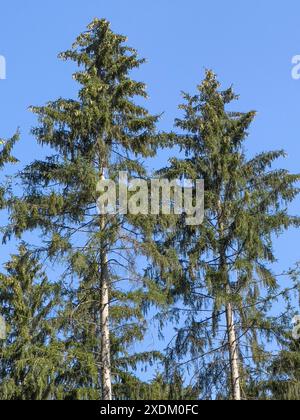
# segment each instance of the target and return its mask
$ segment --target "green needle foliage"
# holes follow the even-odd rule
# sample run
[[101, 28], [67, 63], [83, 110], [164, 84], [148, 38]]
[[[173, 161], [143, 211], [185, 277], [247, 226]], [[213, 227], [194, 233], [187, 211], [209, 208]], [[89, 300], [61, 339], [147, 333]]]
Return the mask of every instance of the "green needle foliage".
[[[78, 37], [71, 50], [60, 54], [61, 59], [74, 61], [79, 67], [73, 77], [80, 85], [77, 99], [59, 99], [40, 107], [32, 107], [32, 111], [38, 116], [40, 125], [32, 131], [39, 144], [52, 150], [53, 154], [44, 160], [36, 160], [21, 173], [25, 193], [21, 200], [16, 200], [11, 207], [11, 224], [6, 236], [15, 235], [19, 238], [24, 232], [39, 230], [43, 241], [41, 248], [55, 264], [61, 263], [64, 273], [64, 292], [68, 296], [65, 315], [65, 332], [68, 344], [68, 351], [75, 357], [66, 371], [73, 384], [73, 393], [70, 398], [90, 399], [101, 398], [109, 399], [110, 388], [104, 382], [103, 373], [110, 376], [112, 383], [117, 382], [119, 375], [139, 366], [139, 362], [151, 361], [156, 354], [131, 355], [128, 349], [131, 345], [143, 339], [145, 328], [143, 309], [146, 299], [148, 305], [156, 300], [155, 292], [152, 294], [137, 267], [139, 255], [143, 253], [142, 226], [133, 218], [131, 227], [126, 216], [100, 216], [96, 204], [98, 198], [97, 184], [107, 171], [110, 179], [116, 179], [120, 170], [127, 171], [129, 176], [146, 176], [146, 171], [139, 160], [154, 156], [157, 146], [155, 127], [159, 117], [151, 115], [142, 105], [136, 104], [134, 100], [147, 98], [145, 84], [131, 79], [130, 73], [144, 62], [133, 49], [125, 45], [126, 37], [113, 33], [108, 21], [95, 19], [88, 27], [87, 31]], [[102, 321], [109, 306], [109, 322]], [[110, 334], [109, 340], [105, 339], [105, 334]], [[109, 300], [104, 301], [107, 291]]]
[[[181, 148], [181, 157], [171, 159], [170, 166], [159, 173], [171, 179], [205, 179], [205, 220], [201, 226], [187, 226], [184, 217], [179, 218], [174, 229], [166, 231], [158, 245], [162, 254], [174, 249], [182, 268], [181, 272], [174, 273], [173, 281], [169, 286], [170, 294], [175, 302], [172, 308], [165, 316], [177, 322], [177, 332], [170, 346], [168, 354], [169, 361], [168, 366], [171, 376], [174, 368], [188, 366], [193, 369], [198, 386], [202, 388], [202, 398], [214, 398], [220, 396], [227, 398], [236, 398], [242, 387], [244, 371], [265, 361], [266, 353], [263, 337], [273, 340], [272, 330], [273, 326], [267, 316], [270, 306], [278, 292], [278, 280], [272, 271], [272, 264], [276, 261], [273, 249], [273, 239], [290, 227], [299, 227], [300, 218], [288, 215], [287, 205], [295, 199], [300, 190], [295, 186], [300, 177], [281, 169], [272, 169], [273, 162], [286, 156], [283, 151], [264, 152], [251, 159], [247, 159], [244, 144], [256, 112], [243, 113], [228, 111], [229, 105], [237, 98], [232, 89], [222, 91], [214, 73], [208, 70], [205, 79], [194, 96], [184, 94], [185, 103], [180, 107], [184, 116], [175, 122], [180, 134], [171, 136], [175, 145]], [[164, 284], [164, 278], [159, 277], [158, 281]], [[233, 388], [239, 381], [239, 390]], [[234, 331], [235, 339], [229, 335]], [[226, 353], [232, 351], [229, 359]], [[245, 392], [240, 398], [247, 398]], [[228, 391], [224, 397], [224, 388]]]
[[[65, 380], [70, 390], [67, 399], [78, 400], [96, 400], [101, 399], [101, 360], [99, 350], [100, 325], [99, 320], [99, 295], [97, 261], [89, 264], [85, 272], [80, 275], [81, 283], [77, 290], [67, 294], [69, 301], [66, 306], [65, 317], [65, 325], [66, 347], [68, 352], [69, 364], [65, 371]], [[137, 378], [134, 373], [141, 366], [150, 366], [161, 359], [160, 353], [154, 351], [134, 353], [129, 350], [135, 343], [142, 342], [147, 331], [147, 325], [144, 315], [144, 301], [152, 298], [142, 287], [133, 289], [129, 292], [111, 287], [110, 293], [111, 306], [110, 311], [110, 353], [112, 366], [113, 392], [114, 399], [124, 399], [124, 392], [127, 399], [135, 399]], [[120, 278], [115, 276], [112, 281], [118, 282]]]
[[185, 385], [183, 380], [180, 374], [175, 374], [171, 380], [167, 381], [163, 375], [159, 374], [149, 383], [143, 382], [135, 377], [131, 377], [131, 381], [127, 379], [123, 386], [122, 382], [118, 384], [118, 392], [122, 400], [148, 400], [153, 401], [157, 400], [174, 401], [178, 401], [197, 400], [199, 394], [197, 390]]
[[269, 380], [264, 384], [264, 388], [267, 390], [266, 394], [268, 399], [277, 400], [300, 400], [300, 341], [292, 340], [287, 348], [281, 351], [279, 355], [272, 363], [269, 369]]
[[60, 377], [64, 369], [64, 358], [63, 343], [58, 340], [59, 326], [58, 309], [61, 302], [60, 289], [59, 284], [51, 284], [43, 270], [40, 263], [28, 250], [25, 245], [21, 245], [17, 255], [12, 256], [11, 261], [6, 264], [6, 274], [0, 274], [0, 301], [1, 311], [6, 321], [7, 327], [7, 338], [0, 341], [0, 400], [37, 400], [58, 399], [62, 397], [63, 388], [60, 383]]
[[[12, 151], [15, 144], [18, 140], [19, 139], [19, 135], [18, 132], [15, 136], [8, 140], [0, 139], [0, 168], [1, 172], [4, 169], [7, 164], [13, 164], [17, 163], [17, 159], [12, 156]], [[10, 187], [7, 183], [3, 183], [1, 180], [0, 187], [0, 210], [4, 209], [6, 207], [7, 203], [7, 193], [10, 189]]]
[[9, 140], [0, 139], [0, 144], [1, 148], [0, 153], [0, 169], [4, 169], [2, 168], [8, 163], [17, 163], [17, 161], [11, 154], [16, 142], [18, 141], [19, 137], [19, 133], [18, 133]]
[[288, 340], [285, 333], [282, 347], [279, 353], [266, 365], [265, 369], [260, 372], [260, 375], [249, 376], [250, 379], [248, 383], [247, 392], [252, 400], [270, 400], [283, 401], [300, 400], [300, 344], [299, 340], [293, 340], [289, 333]]

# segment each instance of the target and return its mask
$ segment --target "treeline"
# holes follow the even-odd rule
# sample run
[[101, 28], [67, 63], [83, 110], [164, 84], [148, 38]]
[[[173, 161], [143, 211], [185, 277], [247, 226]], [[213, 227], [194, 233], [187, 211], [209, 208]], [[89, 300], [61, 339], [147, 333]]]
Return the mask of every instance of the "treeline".
[[[292, 338], [292, 320], [297, 311], [299, 284], [297, 267], [284, 273], [275, 273], [272, 268], [276, 260], [273, 248], [273, 240], [290, 227], [300, 227], [300, 218], [288, 214], [288, 205], [297, 197], [299, 176], [274, 167], [273, 162], [285, 156], [284, 151], [265, 152], [248, 159], [244, 144], [256, 112], [233, 112], [232, 102], [238, 99], [232, 88], [222, 90], [214, 73], [209, 70], [193, 95], [183, 94], [182, 116], [175, 121], [175, 131], [160, 133], [157, 128], [160, 116], [151, 114], [141, 103], [147, 98], [146, 85], [131, 79], [131, 72], [143, 64], [136, 50], [126, 45], [126, 37], [114, 33], [106, 20], [94, 20], [69, 50], [59, 55], [61, 59], [75, 62], [79, 69], [73, 76], [79, 85], [77, 99], [60, 99], [31, 109], [38, 119], [38, 126], [31, 131], [38, 144], [47, 150], [47, 158], [34, 161], [13, 178], [22, 188], [22, 194], [16, 194], [12, 184], [3, 175], [0, 192], [0, 206], [7, 218], [7, 223], [2, 227], [3, 243], [13, 240], [19, 242], [19, 250], [3, 268], [0, 278], [0, 313], [6, 321], [8, 335], [0, 343], [0, 398], [9, 400], [214, 399], [300, 399], [300, 364], [299, 341]], [[108, 173], [111, 180], [117, 179], [119, 171], [127, 171], [131, 178], [149, 179], [146, 162], [157, 155], [162, 148], [180, 151], [154, 176], [169, 179], [203, 179], [205, 183], [205, 218], [200, 226], [190, 226], [186, 214], [165, 216], [121, 214], [112, 217], [97, 212], [97, 183]], [[154, 335], [162, 336], [166, 325], [173, 333], [172, 341], [165, 344], [165, 351], [139, 352], [148, 330], [155, 327]], [[1, 141], [0, 169], [16, 162], [13, 149], [20, 136], [18, 132], [12, 139]], [[140, 370], [149, 367], [158, 372], [152, 382], [142, 381]], [[23, 242], [27, 233], [40, 237], [39, 246]], [[54, 266], [58, 278], [49, 278], [49, 265]], [[156, 319], [151, 324], [149, 314]]]

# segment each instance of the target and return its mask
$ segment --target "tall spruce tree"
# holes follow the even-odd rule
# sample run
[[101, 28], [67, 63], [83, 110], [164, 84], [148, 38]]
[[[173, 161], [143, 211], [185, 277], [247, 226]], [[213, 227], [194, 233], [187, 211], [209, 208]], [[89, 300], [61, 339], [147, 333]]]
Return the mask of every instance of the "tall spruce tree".
[[[22, 176], [25, 193], [21, 200], [15, 200], [11, 209], [11, 225], [6, 234], [20, 236], [26, 231], [40, 230], [43, 241], [43, 249], [56, 264], [60, 256], [65, 269], [64, 282], [69, 298], [66, 316], [73, 327], [71, 331], [66, 327], [69, 343], [75, 358], [72, 366], [78, 367], [70, 373], [74, 380], [74, 392], [80, 389], [81, 398], [95, 398], [100, 391], [104, 400], [112, 399], [112, 383], [116, 382], [121, 370], [125, 374], [131, 364], [135, 367], [139, 359], [144, 360], [148, 354], [130, 356], [127, 349], [131, 343], [143, 338], [144, 320], [142, 314], [142, 306], [146, 295], [148, 304], [157, 293], [148, 289], [147, 282], [142, 283], [142, 273], [135, 267], [141, 252], [139, 222], [132, 220], [132, 227], [125, 215], [113, 216], [98, 214], [96, 184], [106, 176], [106, 169], [111, 180], [117, 179], [119, 170], [127, 171], [129, 176], [145, 176], [145, 170], [139, 159], [155, 155], [156, 146], [155, 125], [159, 117], [150, 115], [144, 107], [135, 103], [135, 99], [147, 97], [144, 83], [133, 80], [130, 76], [131, 71], [138, 68], [145, 61], [138, 57], [137, 51], [125, 45], [126, 37], [114, 33], [106, 20], [95, 19], [84, 33], [79, 36], [71, 49], [59, 55], [64, 60], [71, 60], [79, 66], [73, 77], [80, 85], [77, 99], [59, 99], [42, 107], [32, 107], [32, 111], [38, 116], [40, 125], [32, 131], [40, 145], [53, 149], [54, 154], [46, 159], [35, 161], [23, 171]], [[84, 376], [88, 370], [90, 376]]]
[[60, 323], [58, 313], [61, 301], [59, 284], [51, 284], [43, 271], [40, 263], [29, 251], [25, 245], [21, 245], [17, 255], [13, 255], [10, 262], [6, 264], [6, 273], [0, 275], [0, 302], [1, 310], [5, 318], [7, 327], [7, 337], [0, 342], [0, 400], [38, 400], [59, 399], [63, 398], [64, 390], [60, 379], [64, 371], [65, 362], [64, 358], [63, 343], [58, 339]]
[[[171, 311], [166, 314], [177, 322], [177, 331], [168, 353], [168, 369], [190, 366], [194, 365], [196, 378], [203, 389], [203, 398], [224, 398], [224, 388], [230, 390], [225, 397], [239, 400], [248, 397], [242, 390], [246, 364], [250, 361], [250, 367], [264, 360], [266, 351], [262, 338], [264, 334], [272, 336], [272, 324], [267, 317], [271, 298], [278, 293], [278, 280], [272, 271], [272, 265], [275, 261], [272, 242], [275, 236], [292, 226], [299, 226], [300, 218], [288, 215], [287, 204], [293, 201], [299, 192], [294, 183], [300, 180], [300, 175], [292, 175], [286, 170], [272, 169], [273, 162], [285, 156], [284, 151], [264, 152], [251, 159], [247, 158], [244, 146], [255, 112], [230, 112], [227, 107], [237, 98], [232, 88], [222, 91], [214, 73], [209, 70], [195, 95], [184, 94], [185, 103], [180, 107], [184, 114], [183, 119], [176, 119], [176, 126], [180, 132], [171, 136], [175, 144], [181, 148], [182, 157], [171, 159], [169, 167], [160, 171], [160, 175], [173, 179], [205, 179], [205, 221], [199, 226], [187, 226], [185, 216], [179, 218], [174, 229], [166, 231], [157, 241], [162, 255], [171, 249], [175, 250], [182, 268], [173, 277], [173, 282], [169, 286], [170, 294], [175, 302]], [[153, 275], [164, 285], [164, 279], [157, 271]], [[224, 354], [228, 350], [228, 361]]]

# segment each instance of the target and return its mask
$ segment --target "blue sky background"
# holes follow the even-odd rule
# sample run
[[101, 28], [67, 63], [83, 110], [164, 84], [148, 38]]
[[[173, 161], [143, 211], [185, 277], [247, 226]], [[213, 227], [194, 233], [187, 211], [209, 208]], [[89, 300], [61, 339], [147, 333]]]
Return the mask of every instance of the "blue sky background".
[[[300, 33], [299, 28], [300, 0], [279, 1], [275, 0], [226, 0], [185, 0], [126, 0], [59, 0], [46, 1], [30, 0], [10, 0], [0, 4], [0, 55], [5, 56], [7, 64], [7, 80], [0, 80], [0, 137], [10, 137], [18, 126], [22, 131], [21, 141], [16, 150], [16, 154], [25, 164], [42, 155], [29, 132], [36, 120], [27, 109], [29, 105], [41, 105], [60, 96], [73, 97], [77, 88], [71, 77], [72, 66], [56, 59], [58, 53], [70, 47], [75, 38], [94, 17], [104, 17], [112, 22], [112, 29], [128, 36], [130, 45], [138, 49], [141, 55], [149, 60], [141, 69], [137, 77], [147, 83], [150, 96], [149, 109], [154, 113], [165, 112], [159, 128], [168, 130], [172, 128], [174, 119], [178, 114], [177, 106], [181, 102], [180, 90], [193, 92], [203, 76], [204, 69], [208, 67], [216, 71], [225, 87], [233, 83], [241, 98], [235, 109], [240, 111], [257, 110], [258, 116], [252, 128], [247, 146], [250, 154], [271, 149], [286, 149], [289, 155], [280, 165], [299, 173], [300, 138], [300, 81], [291, 79], [292, 57], [300, 53]], [[299, 232], [291, 231], [276, 242], [277, 254], [280, 258], [279, 271], [289, 267], [299, 259]], [[13, 248], [13, 243], [1, 248], [0, 261], [4, 262]], [[156, 160], [155, 167], [165, 165], [168, 155], [164, 152]], [[290, 209], [299, 215], [300, 199]]]

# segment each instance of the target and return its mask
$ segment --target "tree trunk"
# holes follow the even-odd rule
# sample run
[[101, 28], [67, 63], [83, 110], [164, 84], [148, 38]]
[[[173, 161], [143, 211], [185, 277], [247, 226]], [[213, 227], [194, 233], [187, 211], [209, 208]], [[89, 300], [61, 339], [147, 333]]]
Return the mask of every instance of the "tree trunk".
[[[102, 399], [106, 401], [111, 401], [112, 399], [111, 363], [110, 334], [109, 317], [109, 284], [107, 249], [102, 245], [101, 254], [101, 278], [100, 307], [100, 322], [101, 344], [101, 368], [102, 390]], [[101, 230], [104, 231], [105, 227], [105, 218], [101, 215]], [[104, 180], [104, 174], [100, 177]]]
[[[241, 389], [239, 367], [239, 357], [238, 344], [235, 325], [233, 308], [231, 302], [226, 303], [226, 317], [227, 325], [228, 341], [229, 357], [231, 373], [231, 391], [233, 400], [240, 401], [241, 399]], [[220, 237], [220, 272], [222, 273], [227, 295], [229, 298], [231, 295], [231, 287], [229, 281], [229, 276], [227, 271], [226, 252], [223, 244], [224, 234], [224, 223], [222, 213], [223, 213], [221, 201], [219, 199], [218, 204], [218, 217], [219, 221]]]
[[[112, 400], [111, 368], [110, 343], [109, 313], [109, 284], [107, 274], [107, 270], [108, 269], [104, 268], [104, 275], [102, 275], [101, 296], [101, 354], [102, 376], [102, 396], [103, 400]], [[106, 262], [103, 264], [107, 266], [107, 257], [105, 257]]]
[[230, 362], [231, 373], [232, 389], [232, 394], [233, 400], [241, 401], [241, 387], [240, 382], [239, 363], [239, 359], [238, 346], [234, 319], [234, 315], [231, 303], [228, 303], [226, 307], [227, 326], [228, 334], [228, 343]]

